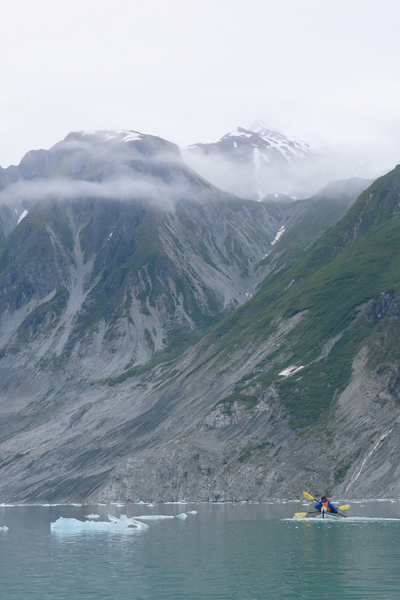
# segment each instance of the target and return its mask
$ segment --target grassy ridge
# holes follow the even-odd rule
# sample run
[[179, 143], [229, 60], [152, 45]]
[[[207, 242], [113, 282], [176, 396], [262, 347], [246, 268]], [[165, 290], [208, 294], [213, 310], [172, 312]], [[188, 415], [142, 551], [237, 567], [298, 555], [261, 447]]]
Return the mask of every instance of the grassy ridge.
[[[400, 214], [398, 210], [400, 195], [400, 168], [392, 172], [376, 182], [360, 196], [357, 202], [342, 220], [298, 259], [294, 264], [266, 280], [257, 295], [225, 321], [217, 331], [216, 338], [226, 331], [218, 345], [218, 351], [266, 339], [277, 327], [276, 317], [288, 318], [300, 312], [307, 311], [301, 321], [286, 337], [283, 349], [290, 353], [290, 361], [270, 371], [254, 377], [249, 383], [275, 384], [283, 401], [292, 417], [292, 426], [304, 426], [314, 422], [331, 403], [336, 394], [342, 391], [349, 381], [354, 357], [363, 343], [377, 328], [378, 320], [372, 308], [382, 292], [400, 292]], [[277, 374], [288, 364], [305, 365], [295, 376], [284, 379]], [[328, 356], [317, 361], [326, 343], [341, 334]]]

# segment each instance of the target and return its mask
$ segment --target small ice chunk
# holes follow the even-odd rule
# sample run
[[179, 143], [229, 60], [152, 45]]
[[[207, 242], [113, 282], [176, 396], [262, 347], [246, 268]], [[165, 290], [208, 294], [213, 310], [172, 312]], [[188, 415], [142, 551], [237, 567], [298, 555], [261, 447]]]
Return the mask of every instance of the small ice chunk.
[[135, 517], [136, 519], [147, 520], [154, 520], [173, 519], [174, 517], [175, 516], [165, 515], [146, 515], [142, 516], [139, 516]]
[[9, 528], [6, 526], [2, 526], [1, 528], [0, 526], [0, 531], [8, 531]]
[[88, 514], [90, 515], [86, 515], [85, 518], [90, 519], [96, 519], [100, 518], [100, 515], [96, 514]]
[[195, 510], [191, 510], [193, 511], [188, 511], [187, 514], [194, 514], [192, 515], [197, 514], [197, 511]]
[[17, 223], [18, 224], [28, 215], [28, 211], [26, 210], [24, 210], [22, 214], [20, 216]]
[[119, 519], [108, 514], [109, 522], [101, 522], [89, 520], [87, 521], [82, 521], [72, 518], [65, 518], [61, 517], [51, 524], [51, 531], [62, 533], [75, 533], [79, 531], [119, 531], [124, 532], [134, 530], [140, 530], [147, 529], [148, 525], [127, 517], [123, 514]]
[[176, 514], [176, 518], [185, 519], [187, 518], [187, 514], [185, 513], [181, 513], [177, 515]]

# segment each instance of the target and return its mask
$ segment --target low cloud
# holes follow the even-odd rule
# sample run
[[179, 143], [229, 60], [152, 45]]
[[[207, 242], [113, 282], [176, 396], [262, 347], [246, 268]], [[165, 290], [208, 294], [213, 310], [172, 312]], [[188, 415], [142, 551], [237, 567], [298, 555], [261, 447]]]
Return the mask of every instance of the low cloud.
[[240, 162], [233, 159], [229, 160], [215, 154], [206, 155], [187, 149], [183, 151], [183, 156], [186, 163], [201, 175], [215, 185], [225, 191], [244, 198], [259, 199], [268, 194], [275, 193], [287, 194], [295, 198], [308, 198], [332, 181], [354, 177], [369, 177], [370, 173], [355, 161], [348, 161], [344, 155], [325, 149], [308, 159], [303, 159], [284, 164], [266, 162], [261, 155], [258, 167], [252, 160]]
[[0, 202], [11, 205], [15, 203], [19, 204], [25, 201], [30, 203], [49, 199], [70, 200], [89, 198], [98, 198], [129, 201], [136, 200], [143, 200], [161, 207], [167, 210], [171, 210], [176, 202], [190, 193], [190, 185], [183, 179], [176, 178], [172, 183], [168, 184], [159, 179], [146, 176], [139, 179], [135, 179], [126, 177], [97, 182], [78, 180], [71, 180], [66, 178], [54, 179], [41, 179], [30, 181], [19, 181], [6, 189], [0, 192]]

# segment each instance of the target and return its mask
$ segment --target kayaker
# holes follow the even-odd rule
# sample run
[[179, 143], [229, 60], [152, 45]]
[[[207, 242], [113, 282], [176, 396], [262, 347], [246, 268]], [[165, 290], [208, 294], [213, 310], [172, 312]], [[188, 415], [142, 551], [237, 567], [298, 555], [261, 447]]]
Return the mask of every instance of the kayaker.
[[328, 512], [332, 513], [337, 514], [338, 512], [337, 508], [332, 504], [326, 496], [322, 496], [320, 502], [314, 506], [318, 513], [322, 513], [321, 512], [324, 506], [325, 507], [325, 511]]

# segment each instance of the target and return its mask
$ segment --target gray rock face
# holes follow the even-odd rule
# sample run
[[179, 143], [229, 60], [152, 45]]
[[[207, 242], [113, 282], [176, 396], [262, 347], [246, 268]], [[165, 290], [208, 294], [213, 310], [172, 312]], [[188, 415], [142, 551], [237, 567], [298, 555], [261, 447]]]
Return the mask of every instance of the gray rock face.
[[[354, 321], [372, 324], [364, 344], [351, 356], [353, 375], [321, 419], [299, 429], [293, 426], [293, 412], [281, 385], [285, 381], [300, 381], [313, 359], [300, 364], [296, 341], [313, 311], [296, 300], [300, 309], [283, 313], [280, 302], [297, 287], [290, 284], [298, 255], [324, 230], [321, 224], [309, 229], [314, 214], [321, 215], [330, 201], [327, 194], [307, 201], [281, 204], [243, 200], [220, 191], [184, 165], [177, 147], [159, 138], [128, 131], [71, 134], [49, 151], [31, 152], [17, 167], [1, 172], [0, 229], [3, 233], [0, 256], [0, 501], [229, 500], [260, 499], [298, 494], [307, 486], [366, 494], [366, 484], [388, 491], [397, 475], [393, 456], [398, 408], [397, 362], [371, 361], [371, 350], [380, 338], [376, 326], [382, 313], [386, 323], [397, 323], [396, 293], [366, 305]], [[325, 340], [318, 360], [328, 360], [347, 336], [342, 332]], [[326, 223], [333, 224], [358, 195], [355, 187]], [[279, 374], [293, 365], [293, 380]], [[284, 277], [276, 297], [276, 278]]]

